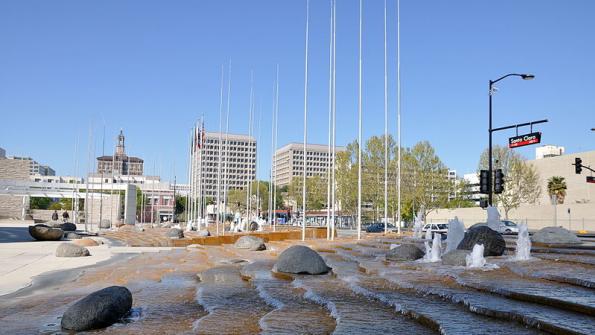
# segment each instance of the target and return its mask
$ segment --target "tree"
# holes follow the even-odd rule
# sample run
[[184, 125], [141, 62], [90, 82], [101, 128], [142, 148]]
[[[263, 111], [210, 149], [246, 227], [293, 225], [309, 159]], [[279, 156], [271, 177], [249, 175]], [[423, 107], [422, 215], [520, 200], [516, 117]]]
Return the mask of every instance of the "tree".
[[351, 142], [353, 143], [348, 144], [345, 151], [337, 153], [336, 164], [337, 171], [336, 172], [336, 195], [341, 207], [341, 211], [348, 215], [353, 216], [357, 213], [357, 176], [358, 164], [357, 159], [358, 145], [357, 141]]
[[[539, 184], [539, 176], [535, 168], [531, 165], [526, 163], [525, 159], [518, 153], [506, 147], [496, 145], [493, 148], [493, 170], [502, 169], [505, 176], [504, 181], [505, 181], [504, 192], [500, 194], [493, 194], [497, 204], [504, 209], [505, 218], [508, 218], [510, 210], [518, 208], [522, 203], [535, 204], [541, 193], [541, 188]], [[485, 149], [480, 158], [479, 169], [487, 169], [488, 163], [488, 151]]]
[[[306, 190], [307, 210], [318, 210], [325, 208], [327, 199], [327, 183], [326, 179], [319, 176], [306, 177]], [[288, 195], [296, 204], [299, 211], [302, 207], [303, 201], [303, 177], [297, 176], [291, 179], [288, 189]]]
[[33, 209], [47, 210], [49, 208], [51, 201], [51, 199], [46, 197], [32, 197], [30, 200], [30, 208]]
[[566, 194], [567, 186], [564, 177], [558, 176], [554, 176], [548, 179], [547, 187], [548, 193], [551, 198], [554, 194], [557, 200], [557, 204], [563, 204]]

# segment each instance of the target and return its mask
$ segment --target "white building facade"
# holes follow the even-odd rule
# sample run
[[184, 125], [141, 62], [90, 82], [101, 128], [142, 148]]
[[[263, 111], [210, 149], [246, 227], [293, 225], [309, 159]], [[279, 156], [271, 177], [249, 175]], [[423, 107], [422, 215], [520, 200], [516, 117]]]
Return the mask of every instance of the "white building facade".
[[[290, 184], [292, 178], [296, 177], [303, 176], [303, 144], [297, 143], [290, 143], [276, 150], [273, 169], [274, 173], [274, 179], [279, 187], [282, 187]], [[306, 177], [318, 176], [325, 177], [329, 169], [329, 154], [327, 145], [311, 144], [306, 144]], [[345, 147], [337, 147], [336, 150], [337, 153], [345, 151]]]

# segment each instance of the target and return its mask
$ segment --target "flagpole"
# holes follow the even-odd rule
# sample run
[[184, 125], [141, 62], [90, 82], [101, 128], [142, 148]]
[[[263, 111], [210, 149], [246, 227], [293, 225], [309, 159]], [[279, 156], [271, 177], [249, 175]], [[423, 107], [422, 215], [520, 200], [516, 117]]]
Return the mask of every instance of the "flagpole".
[[302, 242], [305, 240], [306, 230], [306, 192], [307, 158], [307, 119], [308, 77], [308, 60], [309, 16], [309, 0], [306, 0], [306, 18], [305, 41], [305, 68], [304, 95], [304, 121], [303, 144], [303, 189], [302, 193], [303, 207], [302, 238]]
[[384, 168], [384, 174], [384, 231], [386, 235], [388, 232], [388, 162], [389, 164], [388, 155], [388, 121], [387, 88], [388, 84], [387, 79], [387, 15], [386, 0], [384, 0], [384, 150]]
[[336, 194], [336, 181], [335, 177], [336, 169], [336, 1], [333, 1], [333, 29], [332, 44], [333, 52], [332, 50], [333, 57], [332, 66], [333, 70], [332, 83], [332, 124], [333, 122], [332, 131], [332, 197], [331, 201], [332, 205], [331, 224], [331, 240], [334, 240], [335, 232], [335, 216]]
[[331, 155], [332, 151], [331, 147], [332, 117], [332, 63], [333, 57], [332, 53], [333, 51], [332, 47], [333, 21], [333, 0], [330, 0], [330, 7], [331, 11], [330, 15], [329, 56], [329, 89], [328, 132], [328, 142], [327, 165], [327, 217], [326, 221], [327, 231], [327, 240], [330, 240], [330, 219], [331, 197]]
[[398, 206], [397, 225], [398, 233], [401, 234], [401, 82], [400, 59], [400, 0], [397, 0], [397, 88], [397, 117], [398, 139], [398, 153], [397, 168], [398, 200]]
[[362, 0], [359, 0], [359, 52], [358, 57], [359, 61], [358, 70], [358, 209], [357, 213], [358, 217], [357, 222], [357, 240], [361, 239], [362, 200], [362, 145], [363, 147], [362, 138], [362, 6], [363, 8]]
[[[279, 65], [277, 64], [276, 78], [275, 109], [274, 129], [273, 152], [274, 169], [273, 184], [273, 207], [272, 207], [275, 212], [276, 208], [276, 200], [277, 188], [276, 184], [277, 180], [276, 171], [277, 171], [276, 158], [276, 153], [278, 133], [278, 128], [279, 106]], [[273, 226], [273, 231], [276, 231], [276, 215], [273, 211], [273, 217], [274, 221]]]
[[[254, 95], [253, 71], [251, 71], [250, 97], [249, 106], [248, 132], [248, 136], [251, 137], [252, 135], [252, 119], [253, 115]], [[251, 177], [247, 178], [246, 189], [247, 194], [246, 195], [246, 226], [243, 228], [248, 230], [250, 222], [250, 209], [251, 187]], [[251, 157], [251, 151], [250, 154]]]
[[228, 87], [227, 98], [226, 119], [225, 142], [225, 150], [224, 173], [224, 193], [223, 197], [224, 205], [223, 203], [224, 211], [223, 230], [223, 234], [225, 234], [225, 223], [227, 207], [228, 180], [228, 173], [227, 169], [228, 165], [227, 164], [229, 157], [229, 147], [228, 143], [229, 123], [230, 106], [231, 84], [231, 59], [229, 60], [228, 75]]
[[222, 145], [222, 130], [223, 108], [223, 101], [224, 79], [224, 68], [222, 64], [221, 69], [221, 78], [220, 97], [219, 120], [219, 133], [218, 140], [219, 148], [218, 153], [217, 182], [216, 205], [216, 228], [217, 236], [219, 236], [220, 207], [221, 185], [221, 181]]

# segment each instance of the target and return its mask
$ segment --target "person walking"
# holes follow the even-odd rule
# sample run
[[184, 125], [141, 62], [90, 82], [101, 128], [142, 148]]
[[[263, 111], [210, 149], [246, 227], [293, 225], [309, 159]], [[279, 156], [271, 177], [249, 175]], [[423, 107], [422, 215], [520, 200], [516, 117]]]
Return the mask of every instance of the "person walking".
[[57, 211], [58, 210], [54, 210], [54, 211], [51, 218], [52, 218], [52, 221], [58, 221], [59, 217]]
[[65, 210], [62, 215], [63, 221], [64, 222], [68, 222], [69, 218], [69, 215], [67, 211]]

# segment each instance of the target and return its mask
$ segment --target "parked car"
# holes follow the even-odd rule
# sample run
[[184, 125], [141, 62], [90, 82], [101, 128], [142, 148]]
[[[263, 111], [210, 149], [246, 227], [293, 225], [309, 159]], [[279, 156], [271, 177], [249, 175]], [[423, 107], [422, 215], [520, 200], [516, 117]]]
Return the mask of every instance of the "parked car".
[[446, 239], [447, 234], [448, 230], [448, 223], [427, 223], [429, 224], [425, 224], [422, 228], [422, 232], [424, 233], [424, 237], [426, 232], [426, 231], [430, 230], [432, 238], [433, 238], [435, 233], [443, 234], [441, 236], [443, 240]]
[[[498, 232], [502, 234], [514, 234], [518, 233], [518, 227], [516, 223], [512, 221], [508, 220], [501, 220], [496, 230]], [[483, 222], [482, 222], [474, 224], [469, 229], [474, 228], [480, 226], [487, 226], [487, 223]]]
[[[362, 228], [363, 230], [364, 228], [366, 232], [371, 233], [377, 233], [384, 232], [385, 230], [385, 224], [382, 222], [375, 222], [377, 223], [373, 223], [369, 224]], [[391, 231], [395, 230], [396, 228], [395, 226], [389, 223], [387, 227], [388, 230]]]

